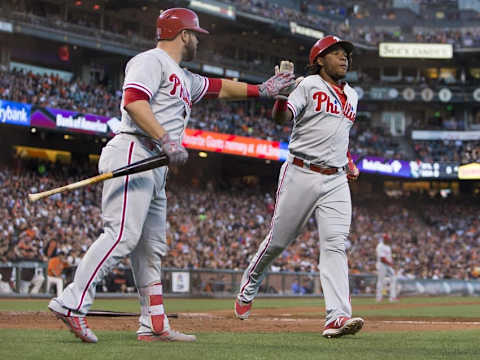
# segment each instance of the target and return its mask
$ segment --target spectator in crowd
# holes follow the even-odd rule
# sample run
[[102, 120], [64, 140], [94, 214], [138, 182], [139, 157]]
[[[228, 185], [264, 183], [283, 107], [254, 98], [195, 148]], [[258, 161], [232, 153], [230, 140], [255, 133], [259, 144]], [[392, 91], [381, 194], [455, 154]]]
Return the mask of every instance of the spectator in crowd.
[[53, 284], [56, 288], [57, 297], [62, 293], [64, 284], [64, 279], [63, 274], [64, 270], [68, 267], [68, 263], [67, 263], [65, 254], [61, 250], [57, 255], [49, 259], [48, 264], [47, 289], [45, 290], [49, 293]]
[[13, 290], [11, 286], [9, 281], [4, 281], [2, 272], [1, 274], [0, 272], [0, 294], [8, 294], [13, 292]]
[[298, 281], [294, 281], [292, 284], [291, 289], [293, 294], [297, 294], [301, 295], [306, 294], [306, 290], [303, 286], [302, 287]]

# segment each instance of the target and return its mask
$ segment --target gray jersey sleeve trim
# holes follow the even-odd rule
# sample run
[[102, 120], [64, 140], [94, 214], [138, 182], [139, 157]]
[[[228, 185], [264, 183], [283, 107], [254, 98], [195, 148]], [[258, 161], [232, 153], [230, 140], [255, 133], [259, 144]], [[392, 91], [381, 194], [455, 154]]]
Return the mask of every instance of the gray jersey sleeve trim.
[[125, 90], [128, 88], [134, 88], [144, 92], [145, 93], [149, 96], [149, 99], [153, 98], [152, 97], [152, 92], [145, 86], [139, 83], [127, 83], [129, 84], [124, 84], [126, 85], [122, 88]]
[[207, 91], [209, 86], [209, 82], [207, 78], [205, 77], [202, 79], [204, 80], [204, 84], [201, 92], [193, 101], [193, 103], [196, 103], [200, 101], [205, 95]]

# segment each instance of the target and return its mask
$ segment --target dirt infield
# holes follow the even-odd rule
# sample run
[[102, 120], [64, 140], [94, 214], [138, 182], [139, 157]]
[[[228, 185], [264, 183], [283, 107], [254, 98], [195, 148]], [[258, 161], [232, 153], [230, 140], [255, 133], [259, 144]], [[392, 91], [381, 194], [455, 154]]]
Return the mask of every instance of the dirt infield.
[[[170, 322], [174, 328], [190, 333], [215, 332], [320, 332], [323, 328], [324, 317], [320, 315], [324, 309], [318, 307], [312, 308], [304, 307], [292, 308], [286, 309], [255, 309], [249, 320], [243, 321], [234, 318], [233, 311], [213, 311], [202, 313], [179, 313], [177, 318], [171, 318]], [[363, 331], [367, 332], [404, 331], [426, 331], [480, 329], [480, 319], [457, 319], [447, 318], [443, 319], [417, 318], [367, 317]], [[63, 323], [57, 320], [51, 313], [43, 312], [0, 312], [0, 328], [33, 329], [65, 329]], [[88, 316], [88, 321], [91, 327], [96, 330], [126, 330], [135, 331], [137, 327], [137, 317], [92, 317]], [[355, 310], [379, 308], [388, 309], [391, 305], [397, 308], [405, 308], [420, 307], [424, 304], [385, 304], [381, 305], [356, 305]]]

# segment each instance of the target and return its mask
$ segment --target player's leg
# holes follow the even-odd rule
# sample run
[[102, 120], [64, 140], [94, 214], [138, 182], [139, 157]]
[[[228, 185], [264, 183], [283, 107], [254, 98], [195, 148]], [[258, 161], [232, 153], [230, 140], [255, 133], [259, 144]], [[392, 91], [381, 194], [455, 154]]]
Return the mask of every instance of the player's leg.
[[380, 264], [377, 273], [376, 296], [376, 300], [377, 302], [381, 302], [383, 298], [383, 293], [386, 275], [386, 267], [384, 264]]
[[[138, 174], [116, 178], [104, 182], [102, 198], [102, 214], [104, 222], [104, 231], [88, 250], [77, 269], [73, 281], [55, 301], [63, 308], [74, 314], [81, 316], [87, 313], [94, 299], [96, 286], [103, 278], [121, 259], [129, 254], [137, 245], [153, 194], [154, 184], [153, 177], [150, 171]], [[148, 153], [133, 141], [122, 142], [104, 148], [99, 166], [101, 172], [110, 171], [148, 156]]]
[[389, 291], [390, 295], [389, 298], [390, 302], [396, 301], [397, 299], [396, 289], [397, 281], [395, 272], [393, 268], [392, 267], [388, 267], [388, 275], [390, 279], [390, 287]]
[[315, 212], [319, 232], [320, 254], [319, 266], [321, 283], [325, 298], [326, 310], [326, 325], [340, 317], [351, 317], [351, 309], [349, 289], [348, 266], [345, 248], [345, 242], [348, 236], [351, 220], [351, 201], [349, 188], [344, 172], [337, 175], [328, 175], [324, 176], [324, 186], [325, 192], [317, 204]]
[[167, 202], [165, 191], [163, 186], [166, 177], [167, 167], [155, 170], [156, 175], [161, 175], [162, 181], [155, 182], [162, 185], [156, 192], [156, 196], [150, 206], [143, 230], [141, 238], [137, 246], [130, 256], [132, 269], [134, 276], [135, 282], [139, 292], [141, 307], [141, 314], [139, 320], [138, 339], [144, 341], [195, 341], [195, 336], [183, 334], [173, 330], [170, 326], [163, 301], [163, 286], [161, 278], [161, 273], [162, 257], [166, 255], [168, 248], [166, 241], [166, 224]]
[[313, 210], [313, 206], [316, 201], [315, 186], [315, 180], [319, 178], [309, 170], [297, 167], [286, 161], [281, 169], [276, 197], [276, 203], [274, 213], [272, 217], [270, 229], [266, 237], [260, 245], [259, 249], [242, 276], [239, 293], [236, 299], [245, 304], [251, 303], [257, 294], [261, 283], [269, 266], [274, 260], [297, 236], [303, 226], [310, 216]]

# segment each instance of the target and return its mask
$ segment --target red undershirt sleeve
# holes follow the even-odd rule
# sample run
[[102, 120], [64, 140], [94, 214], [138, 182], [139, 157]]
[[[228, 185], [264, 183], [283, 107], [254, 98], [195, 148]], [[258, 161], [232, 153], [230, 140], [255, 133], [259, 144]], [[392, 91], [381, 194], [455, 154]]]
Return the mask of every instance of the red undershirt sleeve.
[[123, 107], [124, 107], [133, 102], [139, 100], [144, 100], [149, 101], [150, 99], [149, 95], [145, 92], [136, 88], [127, 88], [124, 90], [123, 99]]

